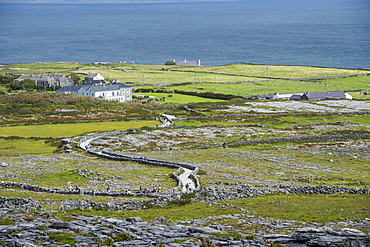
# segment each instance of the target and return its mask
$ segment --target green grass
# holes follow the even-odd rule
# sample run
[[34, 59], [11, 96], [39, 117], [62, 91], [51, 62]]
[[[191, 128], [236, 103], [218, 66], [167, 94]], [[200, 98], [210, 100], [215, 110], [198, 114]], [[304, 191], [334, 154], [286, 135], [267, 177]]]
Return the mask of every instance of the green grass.
[[14, 225], [14, 222], [11, 220], [6, 218], [2, 218], [1, 220], [0, 218], [0, 225]]
[[50, 63], [35, 63], [27, 64], [29, 63], [23, 64], [24, 63], [14, 64], [10, 64], [3, 67], [5, 73], [6, 72], [11, 72], [15, 74], [33, 74], [54, 73], [60, 73], [75, 69], [83, 65], [80, 63], [72, 63], [74, 62], [68, 63], [70, 62], [62, 63], [52, 62]]
[[106, 131], [113, 130], [121, 130], [123, 131], [132, 128], [140, 128], [144, 126], [148, 126], [152, 127], [157, 125], [159, 123], [156, 121], [128, 121], [120, 122], [110, 121], [108, 122], [102, 122], [82, 123], [60, 124], [33, 125], [31, 126], [14, 126], [0, 127], [1, 135], [4, 136], [36, 137], [70, 137], [78, 135], [85, 133], [94, 132]]
[[330, 195], [270, 195], [262, 196], [250, 199], [246, 199], [231, 201], [229, 202], [250, 211], [252, 210], [256, 211], [258, 216], [289, 220], [299, 220], [307, 222], [316, 222], [320, 223], [329, 222], [337, 222], [349, 220], [358, 220], [368, 218], [370, 214], [365, 208], [370, 208], [370, 199], [368, 195], [340, 194], [332, 194]]
[[351, 94], [353, 97], [353, 98], [361, 100], [367, 99], [365, 100], [370, 100], [370, 94], [366, 95], [362, 94], [358, 92], [351, 92]]
[[244, 64], [229, 64], [227, 65], [211, 67], [199, 67], [195, 66], [193, 67], [187, 68], [188, 70], [199, 71], [221, 72], [230, 74], [234, 74], [252, 76], [265, 76], [281, 78], [304, 78], [321, 77], [342, 75], [349, 74], [366, 73], [368, 72], [363, 70], [349, 69], [325, 68], [310, 66], [296, 66], [274, 65], [266, 65]]
[[365, 76], [363, 80], [358, 80], [348, 77], [346, 82], [333, 80], [326, 84], [323, 82], [312, 82], [290, 81], [283, 81], [279, 80], [273, 81], [263, 81], [251, 83], [227, 84], [217, 84], [205, 83], [171, 86], [172, 89], [178, 90], [196, 92], [209, 92], [235, 95], [240, 96], [275, 93], [301, 93], [305, 92], [328, 91], [332, 91], [341, 90], [345, 91], [358, 90], [365, 90], [369, 79]]
[[161, 99], [164, 98], [164, 103], [180, 103], [199, 102], [223, 102], [224, 100], [213, 99], [200, 97], [195, 96], [187, 95], [172, 93], [138, 93], [135, 95], [142, 95], [153, 96], [157, 98], [157, 99]]
[[[162, 83], [202, 81], [216, 82], [247, 81], [254, 80], [258, 77], [294, 78], [307, 78], [333, 76], [351, 74], [364, 73], [368, 72], [366, 71], [351, 69], [324, 68], [307, 66], [289, 66], [267, 65], [237, 64], [232, 64], [221, 66], [177, 66], [149, 65], [114, 63], [96, 65], [94, 64], [70, 63], [35, 63], [33, 64], [16, 64], [8, 65], [3, 68], [2, 73], [8, 72], [17, 74], [28, 74], [57, 73], [68, 74], [72, 72], [79, 73], [99, 73], [107, 79], [119, 79], [124, 83], [129, 82], [138, 83], [151, 83], [155, 84]], [[345, 78], [346, 81], [353, 84], [353, 78]], [[21, 70], [14, 68], [23, 68]]]
[[6, 139], [0, 138], [0, 157], [6, 156], [19, 155], [33, 155], [48, 154], [52, 154], [56, 149], [56, 147], [51, 143], [47, 140], [39, 139]]
[[78, 234], [67, 233], [61, 232], [51, 232], [48, 236], [50, 237], [48, 238], [57, 242], [57, 243], [64, 244], [73, 245], [77, 243], [77, 241], [72, 238]]

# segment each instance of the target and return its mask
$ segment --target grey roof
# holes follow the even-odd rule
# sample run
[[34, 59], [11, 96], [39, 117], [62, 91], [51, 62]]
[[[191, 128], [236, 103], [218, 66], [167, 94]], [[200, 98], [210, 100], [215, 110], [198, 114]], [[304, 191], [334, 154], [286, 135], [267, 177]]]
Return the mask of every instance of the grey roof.
[[97, 74], [98, 73], [88, 73], [85, 78], [91, 78], [91, 79], [95, 77]]
[[301, 96], [303, 95], [298, 94], [294, 94], [288, 99], [295, 100], [301, 100]]
[[344, 98], [346, 97], [344, 92], [342, 91], [331, 91], [325, 92], [327, 91], [323, 91], [321, 92], [309, 92], [305, 93], [300, 97], [303, 99], [310, 99], [314, 100], [327, 99], [332, 99], [332, 98], [336, 99], [340, 98]]
[[65, 86], [56, 90], [55, 92], [60, 93], [77, 93], [78, 90], [82, 87], [84, 86], [82, 85], [73, 85], [69, 86]]
[[84, 80], [83, 83], [88, 84], [103, 84], [107, 83], [103, 80], [92, 80], [88, 79], [90, 80]]
[[122, 83], [117, 83], [115, 84], [95, 85], [78, 85], [66, 86], [56, 90], [55, 92], [60, 93], [77, 93], [79, 89], [84, 88], [87, 90], [90, 88], [91, 88], [96, 92], [100, 92], [109, 91], [118, 90], [122, 88], [131, 88], [131, 87]]
[[22, 74], [20, 77], [14, 80], [15, 82], [19, 82], [23, 80], [30, 79], [35, 81], [37, 80], [39, 76], [35, 75], [26, 75]]
[[26, 75], [22, 74], [20, 77], [15, 80], [15, 81], [19, 81], [18, 82], [26, 79], [30, 79], [35, 81], [39, 80], [43, 80], [45, 81], [51, 78], [55, 79], [56, 80], [60, 81], [60, 79], [64, 77], [65, 78], [71, 83], [73, 83], [73, 81], [70, 77], [66, 77], [63, 75], [50, 74], [36, 75]]
[[122, 88], [131, 88], [130, 86], [120, 83], [115, 83], [117, 84], [112, 84], [98, 85], [90, 86], [94, 91], [99, 92], [107, 91], [118, 90]]

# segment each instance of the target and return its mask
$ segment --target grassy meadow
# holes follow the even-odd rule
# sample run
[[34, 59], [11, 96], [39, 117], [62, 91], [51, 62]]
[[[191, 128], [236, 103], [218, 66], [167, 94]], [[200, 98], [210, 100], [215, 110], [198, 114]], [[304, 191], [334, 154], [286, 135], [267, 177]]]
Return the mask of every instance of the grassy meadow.
[[[113, 79], [118, 79], [123, 83], [133, 83], [134, 87], [141, 84], [177, 83], [198, 82], [209, 82], [216, 83], [249, 81], [262, 80], [247, 91], [239, 92], [240, 88], [235, 89], [234, 92], [245, 95], [260, 93], [265, 93], [265, 90], [271, 89], [281, 93], [290, 92], [292, 88], [299, 88], [304, 85], [306, 91], [322, 91], [325, 89], [323, 83], [316, 85], [313, 83], [301, 84], [296, 80], [293, 85], [280, 79], [314, 78], [349, 75], [355, 75], [365, 73], [369, 70], [355, 69], [330, 68], [309, 66], [256, 65], [254, 64], [231, 64], [220, 66], [181, 66], [147, 65], [118, 63], [100, 64], [64, 63], [36, 63], [34, 64], [12, 64], [4, 67], [1, 73], [26, 74], [59, 73], [64, 74], [77, 73], [82, 78], [88, 73], [99, 73], [108, 80]], [[328, 80], [327, 90], [357, 90], [366, 88], [359, 88], [359, 84], [365, 86], [368, 81], [367, 77], [359, 76], [340, 79], [332, 79]], [[199, 88], [205, 88], [206, 84], [194, 85]], [[214, 92], [211, 88], [207, 88], [210, 92]], [[271, 85], [263, 80], [269, 80]], [[261, 88], [257, 86], [261, 83]]]
[[21, 155], [33, 155], [50, 154], [56, 151], [61, 139], [42, 139], [51, 137], [53, 138], [72, 137], [92, 132], [101, 132], [115, 130], [119, 130], [124, 131], [128, 129], [133, 129], [140, 128], [144, 126], [152, 127], [157, 125], [160, 122], [154, 121], [143, 121], [117, 122], [111, 121], [107, 122], [77, 123], [63, 124], [53, 124], [35, 125], [31, 126], [27, 125], [17, 126], [10, 126], [0, 127], [2, 137], [22, 137], [20, 138], [0, 138], [0, 156]]
[[242, 96], [273, 93], [302, 93], [307, 92], [330, 91], [334, 91], [341, 90], [345, 91], [360, 90], [364, 88], [364, 84], [369, 82], [369, 78], [364, 76], [363, 80], [355, 80], [353, 81], [347, 78], [347, 80], [336, 80], [315, 82], [303, 81], [285, 81], [277, 80], [252, 82], [248, 83], [229, 84], [201, 83], [196, 84], [172, 86], [174, 90], [197, 92], [209, 92], [235, 95]]
[[109, 121], [107, 122], [99, 122], [83, 123], [47, 124], [43, 125], [23, 126], [9, 126], [1, 127], [1, 136], [8, 136], [31, 137], [40, 137], [44, 138], [49, 137], [53, 137], [57, 138], [64, 137], [72, 137], [74, 136], [92, 132], [102, 132], [114, 130], [123, 130], [131, 129], [140, 128], [144, 126], [153, 127], [160, 123], [157, 121], [133, 121], [121, 122]]
[[192, 102], [221, 102], [225, 100], [205, 98], [195, 96], [187, 95], [172, 93], [138, 93], [133, 95], [141, 96], [145, 96], [154, 97], [158, 99], [161, 99], [162, 102], [167, 103], [182, 103], [184, 104]]
[[36, 139], [6, 138], [0, 138], [0, 157], [18, 155], [45, 155], [52, 154], [57, 148], [60, 142], [59, 140], [55, 141], [52, 140]]

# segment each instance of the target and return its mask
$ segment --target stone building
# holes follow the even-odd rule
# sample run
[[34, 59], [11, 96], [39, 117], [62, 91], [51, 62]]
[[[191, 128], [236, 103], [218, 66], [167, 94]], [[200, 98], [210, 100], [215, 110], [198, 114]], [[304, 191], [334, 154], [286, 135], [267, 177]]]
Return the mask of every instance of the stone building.
[[26, 75], [22, 74], [20, 77], [14, 80], [16, 82], [20, 82], [24, 80], [29, 79], [35, 81], [35, 85], [47, 88], [52, 88], [59, 87], [70, 86], [74, 84], [74, 81], [69, 77], [67, 77], [63, 75], [50, 74], [36, 75]]

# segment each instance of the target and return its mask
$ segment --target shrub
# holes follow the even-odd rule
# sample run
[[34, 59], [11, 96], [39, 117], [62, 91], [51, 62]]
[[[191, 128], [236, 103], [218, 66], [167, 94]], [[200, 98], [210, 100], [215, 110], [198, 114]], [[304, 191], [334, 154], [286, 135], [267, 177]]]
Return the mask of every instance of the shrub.
[[185, 200], [190, 200], [195, 197], [196, 193], [192, 192], [194, 193], [188, 193], [181, 195], [181, 199], [187, 201]]
[[176, 65], [176, 62], [171, 60], [170, 61], [166, 61], [164, 65]]
[[0, 220], [0, 225], [14, 225], [14, 222], [12, 220], [5, 218], [1, 219]]
[[114, 241], [119, 242], [125, 241], [129, 241], [133, 239], [132, 238], [129, 234], [125, 233], [117, 233], [116, 238], [115, 236]]
[[114, 240], [112, 238], [108, 238], [104, 241], [104, 245], [107, 246], [113, 246]]
[[212, 247], [216, 245], [214, 244], [213, 244], [209, 238], [201, 238], [201, 246], [204, 247]]
[[74, 245], [77, 242], [71, 236], [71, 234], [64, 233], [58, 232], [53, 232], [49, 234], [49, 239], [54, 240], [57, 242], [64, 244]]

